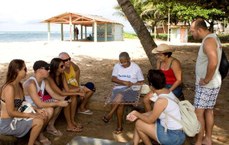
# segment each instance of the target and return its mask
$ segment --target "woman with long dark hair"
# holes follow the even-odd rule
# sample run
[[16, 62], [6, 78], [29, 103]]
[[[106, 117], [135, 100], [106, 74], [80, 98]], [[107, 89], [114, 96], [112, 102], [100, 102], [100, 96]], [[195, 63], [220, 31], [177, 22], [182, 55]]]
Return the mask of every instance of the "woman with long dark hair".
[[[6, 80], [1, 89], [0, 98], [1, 96], [1, 113], [0, 126], [0, 130], [1, 134], [7, 135], [11, 135], [19, 138], [25, 136], [31, 129], [28, 145], [34, 145], [36, 142], [36, 140], [39, 135], [42, 128], [44, 124], [44, 118], [41, 114], [37, 113], [25, 113], [18, 111], [18, 109], [21, 105], [24, 100], [24, 94], [21, 82], [21, 80], [25, 78], [27, 70], [27, 69], [23, 60], [19, 59], [14, 59], [9, 63]], [[15, 126], [13, 129], [10, 125], [12, 121], [15, 117], [20, 118], [26, 118], [16, 122]], [[32, 119], [27, 119], [30, 118]]]
[[50, 66], [50, 70], [48, 80], [49, 83], [54, 92], [62, 96], [69, 96], [70, 98], [69, 104], [68, 106], [64, 108], [64, 113], [67, 123], [67, 131], [77, 132], [81, 132], [82, 130], [82, 125], [81, 125], [75, 121], [75, 117], [77, 105], [77, 95], [84, 96], [84, 94], [81, 90], [76, 88], [74, 89], [70, 89], [64, 76], [64, 68], [65, 70], [64, 62], [59, 58], [53, 58], [51, 61]]

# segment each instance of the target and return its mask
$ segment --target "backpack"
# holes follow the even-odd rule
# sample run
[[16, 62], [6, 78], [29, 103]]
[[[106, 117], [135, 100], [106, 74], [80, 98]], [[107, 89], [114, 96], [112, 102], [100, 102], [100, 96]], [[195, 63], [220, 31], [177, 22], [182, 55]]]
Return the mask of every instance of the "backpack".
[[[163, 97], [171, 100], [177, 103], [179, 107], [181, 115], [181, 120], [176, 119], [175, 117], [165, 112], [164, 111], [165, 115], [166, 115], [172, 118], [181, 124], [183, 128], [183, 130], [187, 136], [192, 137], [193, 137], [197, 134], [198, 134], [201, 128], [201, 125], [197, 118], [196, 114], [195, 113], [195, 107], [187, 100], [180, 101], [176, 98], [174, 99], [167, 97]], [[165, 95], [164, 93], [163, 95]]]
[[222, 49], [222, 55], [219, 68], [219, 71], [221, 75], [222, 80], [227, 76], [229, 69], [229, 64], [228, 60], [224, 51]]

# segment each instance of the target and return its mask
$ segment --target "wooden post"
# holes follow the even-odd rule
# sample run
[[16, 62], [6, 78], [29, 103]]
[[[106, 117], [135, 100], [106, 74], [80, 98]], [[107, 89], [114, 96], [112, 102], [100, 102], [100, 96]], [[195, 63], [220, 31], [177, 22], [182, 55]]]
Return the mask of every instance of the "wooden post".
[[97, 24], [95, 20], [94, 23], [94, 42], [97, 42]]
[[61, 41], [64, 41], [64, 37], [63, 28], [63, 23], [61, 23]]
[[70, 31], [69, 35], [70, 33], [70, 42], [72, 42], [72, 15], [70, 13], [69, 20]]
[[48, 41], [50, 41], [50, 23], [48, 23]]
[[106, 22], [105, 25], [105, 31], [104, 38], [105, 36], [105, 40], [106, 42], [108, 37], [107, 34], [107, 28], [108, 26]]

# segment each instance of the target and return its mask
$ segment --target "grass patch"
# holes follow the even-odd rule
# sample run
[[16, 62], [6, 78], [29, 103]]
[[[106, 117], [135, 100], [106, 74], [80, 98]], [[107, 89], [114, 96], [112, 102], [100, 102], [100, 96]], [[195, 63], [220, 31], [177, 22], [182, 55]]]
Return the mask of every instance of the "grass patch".
[[137, 35], [136, 34], [124, 32], [124, 38], [129, 39], [136, 39], [137, 37]]

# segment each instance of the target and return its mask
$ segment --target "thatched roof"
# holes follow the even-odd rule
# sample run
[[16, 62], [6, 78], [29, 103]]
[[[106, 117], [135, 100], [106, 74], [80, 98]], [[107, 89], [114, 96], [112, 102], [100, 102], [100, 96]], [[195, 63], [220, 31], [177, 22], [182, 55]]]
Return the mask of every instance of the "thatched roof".
[[88, 26], [92, 26], [95, 21], [97, 24], [114, 23], [122, 25], [121, 23], [116, 22], [112, 20], [107, 19], [100, 16], [94, 15], [87, 15], [83, 14], [73, 13], [66, 12], [66, 13], [61, 14], [50, 18], [41, 22], [46, 23], [50, 23], [65, 24], [69, 24], [71, 22], [72, 24], [79, 25]]

